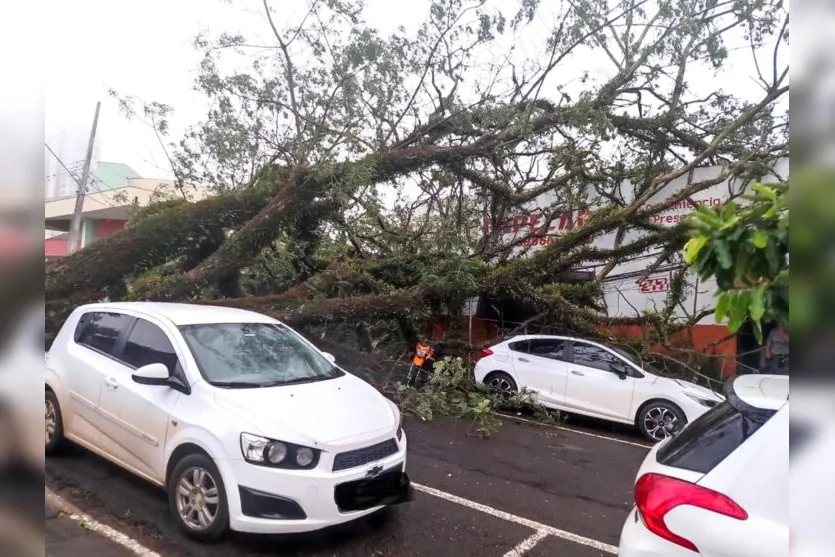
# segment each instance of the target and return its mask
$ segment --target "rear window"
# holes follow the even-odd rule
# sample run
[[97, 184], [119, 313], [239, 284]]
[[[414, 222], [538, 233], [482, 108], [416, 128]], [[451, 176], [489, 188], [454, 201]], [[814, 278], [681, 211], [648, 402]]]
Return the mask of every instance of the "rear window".
[[705, 474], [709, 472], [720, 463], [749, 438], [762, 426], [761, 422], [752, 420], [741, 413], [727, 402], [723, 402], [694, 421], [659, 449], [657, 455], [657, 461], [661, 464]]
[[74, 338], [77, 343], [88, 347], [108, 355], [113, 355], [116, 343], [121, 333], [131, 321], [131, 317], [123, 314], [104, 312], [91, 312], [82, 315], [74, 332]]
[[528, 353], [530, 348], [530, 340], [522, 340], [524, 341], [519, 341], [511, 343], [508, 345], [511, 350], [517, 352]]

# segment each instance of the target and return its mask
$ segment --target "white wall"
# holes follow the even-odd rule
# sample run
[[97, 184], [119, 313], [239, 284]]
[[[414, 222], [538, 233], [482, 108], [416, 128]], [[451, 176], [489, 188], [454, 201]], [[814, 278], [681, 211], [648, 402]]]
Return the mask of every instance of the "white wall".
[[[639, 273], [648, 268], [660, 252], [656, 249], [619, 264], [609, 275], [603, 286], [605, 303], [611, 316], [633, 316], [645, 310], [662, 309], [665, 305], [673, 270], [660, 270], [639, 284], [633, 273]], [[719, 205], [728, 199], [745, 191], [747, 184], [735, 179], [725, 181], [702, 191], [693, 197], [693, 205], [687, 202], [678, 203], [672, 208], [659, 213], [654, 221], [661, 226], [673, 226], [688, 216], [698, 204]], [[535, 230], [542, 229], [548, 218], [542, 214], [542, 209], [551, 206], [555, 199], [554, 194], [547, 194], [531, 202], [525, 211], [513, 216], [506, 226], [502, 241], [508, 243], [521, 239]], [[699, 282], [695, 276], [688, 274], [685, 300], [676, 309], [673, 315], [684, 318], [713, 307], [715, 302], [715, 281]], [[518, 247], [514, 251], [517, 256], [524, 257], [541, 249], [552, 239], [562, 234], [573, 222], [582, 225], [584, 214], [580, 211], [575, 211], [570, 215], [563, 215], [553, 220], [548, 230], [534, 235], [533, 245], [526, 247]], [[690, 174], [669, 183], [649, 200], [648, 204], [660, 203], [693, 183], [715, 177], [721, 173], [721, 167], [697, 168]], [[605, 249], [614, 247], [615, 233], [599, 237], [593, 244], [597, 247]], [[775, 167], [775, 172], [783, 179], [787, 179], [789, 172], [789, 159], [781, 159]], [[633, 190], [630, 184], [622, 184], [619, 188], [620, 197], [628, 202], [634, 199]], [[628, 243], [640, 237], [644, 232], [636, 230], [626, 234], [623, 242]], [[605, 262], [584, 267], [584, 270], [599, 270]], [[715, 323], [712, 315], [698, 321], [702, 324]], [[589, 198], [591, 206], [601, 201]], [[762, 180], [768, 183], [773, 178]], [[681, 254], [677, 261], [681, 265]]]

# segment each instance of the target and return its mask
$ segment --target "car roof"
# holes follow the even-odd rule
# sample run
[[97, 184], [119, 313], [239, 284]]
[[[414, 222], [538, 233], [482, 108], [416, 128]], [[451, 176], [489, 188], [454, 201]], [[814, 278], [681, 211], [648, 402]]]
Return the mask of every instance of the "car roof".
[[516, 335], [512, 337], [506, 339], [502, 342], [510, 342], [523, 340], [542, 339], [549, 339], [572, 340], [581, 340], [574, 337], [563, 335], [535, 334], [525, 334], [521, 335]]
[[754, 407], [767, 410], [778, 410], [785, 405], [789, 397], [789, 377], [785, 375], [748, 374], [735, 377], [732, 382], [732, 388], [735, 395], [745, 403]]
[[543, 339], [566, 340], [586, 342], [606, 347], [611, 349], [613, 348], [598, 340], [587, 339], [579, 337], [575, 337], [568, 335], [533, 334], [529, 334], [525, 335], [518, 335], [505, 339], [497, 344], [503, 344], [527, 340]]
[[79, 310], [88, 311], [122, 311], [142, 313], [148, 316], [167, 319], [177, 325], [209, 324], [216, 323], [276, 323], [275, 319], [259, 313], [242, 309], [211, 305], [159, 302], [107, 302], [88, 304], [80, 307]]

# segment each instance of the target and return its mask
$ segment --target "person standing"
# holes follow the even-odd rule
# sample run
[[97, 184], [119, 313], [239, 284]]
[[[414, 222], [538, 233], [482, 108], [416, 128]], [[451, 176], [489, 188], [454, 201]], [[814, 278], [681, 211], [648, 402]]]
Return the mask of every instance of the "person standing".
[[788, 374], [789, 360], [789, 335], [782, 326], [779, 324], [770, 331], [765, 344], [765, 361], [764, 372], [776, 374]]

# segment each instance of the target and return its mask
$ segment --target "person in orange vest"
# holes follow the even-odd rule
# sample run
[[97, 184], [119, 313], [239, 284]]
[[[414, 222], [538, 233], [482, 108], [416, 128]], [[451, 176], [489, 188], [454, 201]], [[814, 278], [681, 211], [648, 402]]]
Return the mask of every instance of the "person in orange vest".
[[424, 337], [417, 344], [414, 350], [414, 354], [412, 360], [413, 365], [421, 369], [426, 369], [425, 366], [432, 359], [434, 351], [428, 339]]

